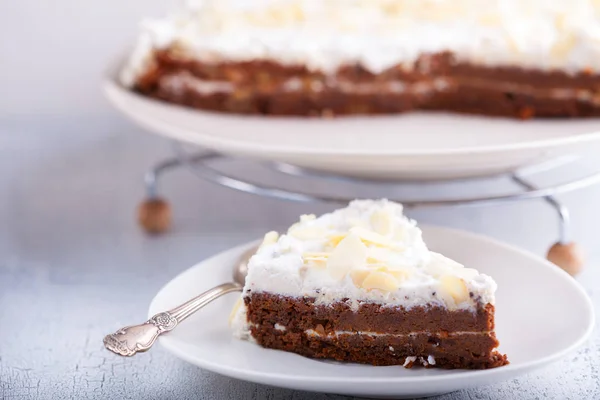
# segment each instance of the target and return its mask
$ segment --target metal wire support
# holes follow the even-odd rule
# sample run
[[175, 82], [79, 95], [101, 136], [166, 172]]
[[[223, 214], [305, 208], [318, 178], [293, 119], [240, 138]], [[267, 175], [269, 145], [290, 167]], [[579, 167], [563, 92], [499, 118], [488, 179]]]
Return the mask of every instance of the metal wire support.
[[[157, 164], [144, 174], [144, 183], [147, 199], [154, 199], [158, 197], [158, 187], [159, 177], [165, 172], [185, 165], [185, 162], [179, 157], [175, 157], [164, 160]], [[190, 157], [185, 161], [194, 163], [203, 159], [204, 154], [201, 153]]]
[[[171, 215], [169, 204], [158, 196], [158, 180], [163, 173], [179, 167], [185, 167], [194, 174], [202, 179], [231, 189], [264, 197], [297, 202], [319, 202], [346, 203], [358, 197], [372, 197], [372, 190], [376, 187], [387, 190], [390, 194], [408, 182], [384, 181], [375, 181], [363, 178], [346, 177], [309, 170], [284, 163], [273, 163], [261, 164], [274, 172], [284, 176], [315, 182], [327, 183], [328, 190], [318, 193], [283, 188], [276, 185], [256, 182], [249, 179], [237, 177], [222, 171], [213, 165], [215, 161], [231, 161], [236, 159], [211, 151], [188, 154], [181, 144], [174, 142], [175, 157], [162, 161], [145, 174], [144, 179], [147, 198], [139, 207], [138, 220], [148, 233], [160, 233], [166, 231], [170, 225]], [[478, 180], [505, 177], [517, 185], [520, 190], [499, 194], [445, 198], [438, 197], [417, 199], [399, 198], [395, 195], [389, 195], [388, 198], [401, 203], [407, 208], [444, 207], [456, 207], [493, 205], [531, 199], [542, 199], [556, 211], [558, 217], [559, 239], [549, 250], [547, 258], [554, 263], [573, 275], [580, 271], [584, 261], [577, 244], [570, 241], [569, 232], [570, 219], [569, 210], [557, 199], [557, 195], [600, 183], [600, 171], [582, 177], [544, 187], [539, 187], [526, 178], [542, 172], [556, 169], [575, 160], [573, 157], [565, 157], [521, 169], [517, 171], [478, 179]], [[330, 194], [332, 184], [339, 185], [368, 185], [370, 192], [365, 195], [339, 196]], [[465, 183], [473, 179], [448, 180], [443, 183]]]
[[[560, 203], [554, 195], [547, 195], [542, 198], [557, 212], [559, 223], [559, 238], [558, 243], [565, 244], [569, 243], [570, 239], [570, 214], [568, 208], [564, 204]], [[535, 190], [536, 187], [516, 174], [512, 174], [511, 179], [520, 186], [528, 190]]]
[[[178, 166], [185, 166], [193, 173], [205, 180], [242, 192], [289, 201], [304, 202], [320, 202], [347, 203], [357, 196], [336, 196], [326, 193], [313, 193], [276, 187], [232, 176], [215, 168], [211, 163], [217, 160], [229, 160], [229, 157], [218, 153], [205, 151], [200, 153], [188, 154], [177, 143], [175, 147], [176, 157], [163, 161], [146, 174], [145, 179], [147, 193], [149, 197], [156, 197], [158, 176], [164, 172]], [[390, 199], [403, 203], [407, 208], [440, 207], [451, 206], [455, 207], [466, 206], [492, 205], [530, 199], [543, 198], [556, 209], [565, 228], [560, 237], [566, 238], [566, 227], [569, 221], [568, 210], [556, 200], [556, 195], [580, 189], [600, 182], [600, 171], [580, 178], [546, 187], [537, 187], [525, 180], [522, 176], [529, 175], [554, 168], [565, 164], [568, 160], [559, 159], [544, 163], [534, 167], [529, 167], [507, 176], [520, 186], [523, 190], [509, 193], [455, 198], [404, 199], [390, 196]], [[307, 179], [326, 181], [335, 181], [339, 183], [368, 183], [372, 185], [401, 185], [403, 182], [377, 182], [361, 179], [323, 174], [284, 164], [270, 164], [273, 170]], [[458, 182], [469, 181], [464, 179]]]
[[[600, 173], [596, 173], [577, 179], [547, 187], [539, 188], [521, 176], [530, 175], [555, 168], [573, 161], [572, 159], [558, 159], [531, 167], [508, 175], [523, 191], [503, 194], [441, 199], [420, 199], [416, 200], [396, 198], [394, 200], [402, 203], [408, 208], [491, 205], [529, 199], [542, 198], [555, 209], [559, 218], [559, 243], [568, 243], [570, 218], [568, 209], [556, 199], [556, 195], [583, 188], [600, 182]], [[188, 155], [180, 145], [175, 144], [176, 156], [159, 163], [146, 173], [144, 179], [148, 199], [155, 199], [158, 195], [158, 183], [160, 175], [172, 169], [184, 166], [203, 179], [232, 189], [261, 196], [296, 202], [323, 202], [346, 203], [355, 197], [334, 196], [327, 194], [317, 194], [278, 188], [234, 177], [216, 169], [211, 165], [212, 161], [229, 159], [228, 157], [218, 153], [206, 151]], [[340, 183], [364, 183], [375, 184], [369, 180], [325, 174], [282, 163], [272, 163], [272, 169], [285, 174], [307, 179], [336, 181]], [[389, 181], [375, 183], [381, 185], [397, 185], [402, 183]]]
[[[531, 175], [570, 163], [574, 160], [568, 157], [543, 163], [508, 175], [513, 182], [523, 189], [522, 191], [497, 195], [478, 196], [458, 198], [413, 200], [394, 198], [409, 208], [490, 205], [514, 201], [538, 198], [544, 199], [557, 213], [559, 224], [559, 243], [569, 242], [569, 231], [570, 217], [568, 208], [559, 202], [556, 195], [588, 186], [600, 182], [600, 173], [596, 173], [577, 179], [552, 186], [541, 188], [536, 186], [522, 176]], [[340, 196], [334, 196], [327, 194], [316, 194], [273, 187], [234, 177], [216, 169], [211, 165], [212, 161], [229, 159], [218, 153], [206, 151], [192, 154], [187, 154], [179, 144], [175, 144], [175, 157], [162, 161], [145, 174], [144, 179], [148, 199], [156, 199], [158, 195], [158, 183], [160, 175], [170, 170], [184, 166], [203, 179], [236, 190], [261, 196], [296, 202], [323, 202], [344, 203], [353, 199]], [[362, 183], [375, 184], [367, 179], [346, 177], [321, 173], [282, 163], [273, 163], [269, 166], [277, 172], [305, 179], [333, 181], [340, 183]], [[390, 181], [385, 182], [377, 181], [378, 185], [397, 185], [402, 183]]]

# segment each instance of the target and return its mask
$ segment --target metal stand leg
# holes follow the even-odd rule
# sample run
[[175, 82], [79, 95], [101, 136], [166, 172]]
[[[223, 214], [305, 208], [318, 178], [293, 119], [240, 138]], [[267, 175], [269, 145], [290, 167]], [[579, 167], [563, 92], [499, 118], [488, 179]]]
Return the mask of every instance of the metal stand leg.
[[144, 178], [144, 184], [145, 186], [147, 199], [154, 199], [158, 197], [158, 181], [161, 174], [169, 170], [182, 165], [182, 161], [176, 157], [171, 158], [161, 162], [156, 165], [151, 169], [145, 173]]
[[[557, 198], [553, 195], [543, 196], [544, 201], [554, 208], [558, 215], [559, 219], [559, 238], [558, 243], [565, 244], [569, 242], [570, 214], [568, 208], [557, 200]], [[516, 174], [512, 174], [511, 179], [520, 186], [528, 190], [536, 190], [539, 189]]]
[[179, 158], [175, 157], [161, 162], [155, 166], [144, 175], [144, 183], [146, 191], [146, 199], [142, 202], [138, 208], [138, 223], [146, 232], [156, 234], [165, 232], [170, 228], [172, 219], [171, 208], [167, 201], [159, 197], [158, 192], [158, 181], [160, 176], [165, 172], [169, 170], [180, 166], [182, 162]]
[[165, 232], [170, 228], [172, 219], [171, 208], [167, 201], [160, 197], [158, 193], [158, 185], [159, 179], [163, 173], [182, 166], [188, 163], [193, 163], [205, 158], [207, 153], [200, 153], [191, 156], [185, 159], [180, 156], [176, 156], [165, 160], [157, 164], [144, 175], [144, 182], [146, 193], [146, 198], [140, 205], [138, 209], [138, 221], [142, 228], [149, 233], [157, 234]]
[[[547, 254], [547, 259], [555, 264], [570, 274], [574, 275], [580, 272], [584, 263], [584, 259], [580, 247], [575, 243], [570, 241], [570, 214], [568, 209], [564, 204], [560, 203], [553, 194], [542, 197], [546, 203], [553, 207], [558, 216], [559, 226], [559, 239], [549, 250]], [[527, 190], [537, 190], [536, 186], [528, 182], [516, 174], [511, 174], [511, 179], [520, 186]]]

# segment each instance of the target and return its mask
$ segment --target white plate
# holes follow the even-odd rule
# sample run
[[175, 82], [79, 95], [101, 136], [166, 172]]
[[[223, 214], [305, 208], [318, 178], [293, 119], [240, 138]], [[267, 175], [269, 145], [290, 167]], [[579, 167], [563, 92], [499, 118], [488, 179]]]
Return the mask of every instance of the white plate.
[[[508, 355], [511, 365], [499, 368], [479, 371], [423, 369], [405, 369], [399, 366], [377, 367], [364, 365], [324, 362], [281, 351], [265, 349], [253, 344], [232, 338], [228, 323], [229, 313], [239, 294], [232, 294], [217, 300], [193, 316], [174, 331], [160, 338], [160, 342], [166, 349], [182, 359], [203, 368], [231, 377], [264, 384], [302, 390], [374, 397], [404, 397], [427, 396], [474, 386], [496, 383], [542, 367], [561, 358], [581, 345], [590, 336], [594, 323], [594, 315], [591, 302], [579, 284], [566, 273], [543, 259], [485, 237], [445, 228], [423, 227], [425, 239], [432, 250], [438, 251], [494, 277], [498, 284], [496, 321], [497, 335], [501, 343], [500, 350]], [[151, 303], [149, 315], [168, 309], [211, 287], [229, 280], [232, 267], [249, 244], [229, 250], [199, 264], [176, 277], [161, 290]]]
[[417, 179], [441, 179], [477, 176], [508, 171], [563, 155], [600, 149], [600, 119], [568, 120], [543, 120], [521, 121], [507, 119], [445, 114], [419, 113], [392, 116], [346, 117], [333, 119], [245, 116], [222, 113], [205, 112], [165, 103], [138, 95], [120, 85], [116, 78], [121, 63], [117, 61], [104, 81], [106, 95], [116, 108], [150, 131], [178, 140], [199, 145], [225, 153], [266, 160], [279, 161], [317, 170], [347, 175], [376, 178]]

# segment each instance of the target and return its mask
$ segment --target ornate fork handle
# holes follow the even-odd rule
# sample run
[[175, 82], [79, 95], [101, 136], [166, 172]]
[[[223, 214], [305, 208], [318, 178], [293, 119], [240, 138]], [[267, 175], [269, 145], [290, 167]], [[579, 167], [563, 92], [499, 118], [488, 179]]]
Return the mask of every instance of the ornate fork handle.
[[115, 353], [122, 356], [132, 356], [138, 352], [142, 352], [150, 349], [157, 339], [162, 333], [171, 331], [181, 322], [207, 304], [227, 293], [238, 291], [242, 291], [242, 285], [235, 283], [226, 283], [207, 291], [177, 307], [171, 310], [159, 313], [155, 315], [143, 324], [124, 327], [112, 334], [107, 335], [103, 341], [106, 348]]

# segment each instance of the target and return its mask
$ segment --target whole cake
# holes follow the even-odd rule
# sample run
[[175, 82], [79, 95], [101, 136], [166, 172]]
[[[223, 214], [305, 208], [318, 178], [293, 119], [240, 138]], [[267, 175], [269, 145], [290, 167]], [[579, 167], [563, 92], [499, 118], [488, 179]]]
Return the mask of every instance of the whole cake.
[[241, 298], [232, 313], [232, 326], [237, 337], [255, 342], [264, 347], [288, 351], [310, 357], [379, 365], [402, 365], [410, 369], [416, 363], [427, 367], [480, 369], [498, 367], [508, 363], [507, 358], [496, 350], [499, 344], [494, 331], [494, 296], [496, 285], [492, 278], [428, 250], [414, 221], [405, 218], [401, 204], [386, 201], [356, 200], [347, 207], [317, 218], [313, 215], [305, 215], [282, 236], [274, 232], [268, 233], [259, 249], [249, 262], [248, 274]]
[[550, 1], [542, 0], [198, 0], [187, 2], [186, 8], [166, 19], [144, 22], [137, 44], [121, 74], [121, 83], [145, 95], [199, 109], [248, 114], [319, 116], [395, 113], [417, 110], [440, 110], [521, 118], [542, 117], [579, 117], [600, 115], [600, 6], [593, 0]]

